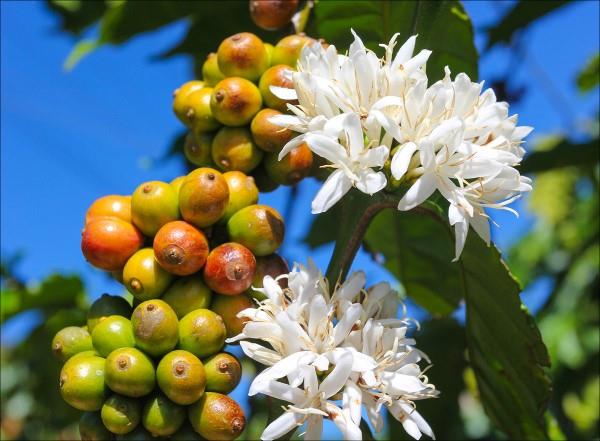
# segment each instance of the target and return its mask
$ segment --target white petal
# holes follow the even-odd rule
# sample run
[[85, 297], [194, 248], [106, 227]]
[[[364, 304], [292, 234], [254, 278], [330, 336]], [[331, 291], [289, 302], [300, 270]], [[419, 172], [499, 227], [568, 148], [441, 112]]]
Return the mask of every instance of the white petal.
[[358, 175], [358, 180], [354, 184], [357, 189], [366, 194], [372, 195], [384, 189], [387, 184], [387, 180], [383, 172], [375, 172], [370, 169], [362, 169]]
[[385, 146], [382, 145], [377, 147], [372, 148], [363, 153], [360, 157], [360, 163], [365, 167], [373, 168], [378, 167], [383, 167], [385, 163], [389, 156], [389, 149]]
[[366, 282], [366, 274], [362, 271], [356, 271], [351, 274], [337, 291], [336, 294], [338, 298], [352, 301], [359, 295], [364, 286]]
[[404, 429], [407, 433], [408, 434], [415, 439], [418, 440], [420, 439], [422, 435], [416, 423], [410, 419], [406, 419], [401, 423]]
[[462, 210], [457, 207], [453, 204], [450, 204], [448, 212], [449, 220], [450, 225], [454, 225], [455, 233], [455, 257], [452, 261], [457, 261], [461, 254], [465, 244], [468, 232], [469, 224], [469, 219], [465, 215]]
[[326, 159], [333, 164], [348, 164], [348, 157], [346, 151], [343, 146], [336, 141], [327, 136], [313, 133], [306, 134], [305, 140], [310, 149], [316, 154]]
[[343, 170], [335, 170], [327, 179], [315, 197], [311, 206], [313, 215], [327, 211], [330, 208], [337, 202], [349, 191], [352, 186], [352, 182], [350, 180], [345, 174]]
[[434, 175], [430, 173], [426, 173], [419, 177], [399, 202], [398, 209], [402, 211], [407, 211], [419, 205], [427, 199], [436, 189], [436, 179]]
[[326, 399], [337, 393], [345, 384], [350, 374], [352, 367], [352, 355], [348, 353], [343, 355], [340, 359], [338, 363], [334, 368], [321, 383], [319, 387], [319, 392], [323, 394]]
[[419, 392], [425, 389], [425, 385], [417, 377], [386, 371], [381, 373], [380, 377], [387, 393], [394, 395], [401, 395]]
[[310, 304], [310, 312], [308, 320], [308, 332], [310, 336], [314, 338], [316, 336], [319, 329], [323, 324], [325, 322], [327, 322], [328, 309], [324, 297], [321, 295], [315, 295], [312, 300]]
[[266, 427], [261, 436], [261, 440], [273, 440], [278, 439], [299, 425], [303, 416], [292, 412], [286, 412], [276, 419], [270, 424]]
[[298, 96], [294, 88], [287, 88], [271, 85], [270, 88], [271, 93], [277, 97], [283, 100], [297, 100]]
[[425, 420], [413, 407], [408, 404], [403, 403], [399, 401], [399, 404], [402, 408], [409, 416], [409, 418], [415, 422], [421, 432], [429, 436], [430, 438], [435, 439], [435, 436], [430, 426]]
[[373, 117], [385, 131], [395, 139], [400, 142], [402, 138], [402, 133], [400, 127], [396, 121], [381, 111], [377, 110], [371, 110], [368, 117]]
[[348, 381], [344, 389], [343, 396], [343, 405], [344, 409], [348, 409], [348, 412], [353, 422], [358, 425], [360, 424], [361, 416], [362, 394], [361, 390], [353, 381]]
[[303, 439], [307, 441], [317, 440], [321, 439], [323, 424], [323, 417], [319, 415], [310, 415], [307, 419], [306, 431], [304, 435]]
[[351, 305], [343, 314], [343, 315], [334, 328], [333, 333], [334, 341], [334, 345], [336, 346], [340, 345], [347, 336], [351, 330], [353, 326], [359, 318], [363, 310], [360, 304], [356, 303]]
[[270, 380], [265, 382], [260, 383], [255, 390], [256, 392], [268, 395], [274, 398], [292, 403], [298, 403], [305, 399], [305, 395], [302, 390], [280, 382], [278, 381]]
[[290, 127], [302, 124], [302, 120], [296, 116], [290, 115], [281, 114], [272, 116], [267, 120], [272, 124], [277, 125], [281, 127]]
[[249, 357], [264, 365], [270, 366], [276, 363], [281, 360], [281, 355], [271, 349], [266, 348], [258, 344], [246, 341], [241, 341], [240, 345], [244, 353]]
[[[266, 369], [258, 375], [255, 378], [252, 384], [257, 384], [264, 381], [272, 380], [276, 380], [283, 377], [296, 370], [301, 366], [313, 362], [316, 357], [314, 353], [307, 351], [300, 351], [292, 354], [281, 360], [271, 367]], [[252, 395], [253, 388], [251, 385], [249, 395]]]
[[287, 142], [280, 152], [278, 156], [278, 160], [281, 161], [287, 154], [300, 145], [305, 142], [306, 136], [307, 135], [301, 135], [291, 139], [289, 142]]
[[326, 402], [326, 411], [331, 417], [333, 421], [340, 430], [345, 440], [362, 440], [362, 433], [358, 425], [354, 424], [348, 415], [342, 410], [331, 402]]
[[478, 214], [476, 212], [470, 222], [470, 224], [478, 235], [485, 241], [488, 246], [490, 245], [490, 226], [488, 218]]
[[411, 58], [413, 54], [417, 36], [414, 35], [407, 39], [405, 43], [401, 46], [396, 55], [393, 62], [394, 68], [397, 68], [401, 64], [405, 63], [407, 61]]
[[398, 179], [402, 178], [408, 169], [411, 160], [413, 155], [417, 149], [417, 145], [412, 142], [408, 142], [399, 148], [399, 149], [394, 155], [391, 162], [391, 171], [394, 178]]
[[364, 149], [364, 138], [361, 123], [359, 118], [357, 114], [352, 113], [346, 115], [344, 122], [344, 127], [349, 148], [350, 157], [355, 160]]

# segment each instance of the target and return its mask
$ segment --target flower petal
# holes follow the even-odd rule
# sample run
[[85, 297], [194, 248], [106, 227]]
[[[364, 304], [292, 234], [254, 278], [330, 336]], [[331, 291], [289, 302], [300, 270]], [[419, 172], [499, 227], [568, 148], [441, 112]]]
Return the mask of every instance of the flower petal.
[[275, 440], [280, 438], [287, 433], [301, 424], [302, 415], [291, 412], [285, 412], [266, 427], [261, 436], [261, 439], [267, 441]]
[[327, 211], [330, 208], [337, 202], [349, 191], [352, 186], [352, 182], [350, 180], [345, 174], [343, 170], [336, 170], [326, 180], [314, 199], [311, 206], [313, 215]]
[[408, 142], [400, 147], [398, 151], [394, 155], [391, 162], [391, 172], [395, 179], [401, 179], [404, 175], [408, 169], [411, 160], [413, 155], [417, 149], [417, 145], [412, 142]]
[[321, 383], [319, 386], [319, 392], [323, 394], [326, 399], [337, 393], [345, 384], [350, 374], [352, 367], [352, 355], [348, 353], [342, 356], [334, 368]]
[[407, 211], [419, 205], [427, 199], [436, 189], [436, 179], [434, 175], [430, 173], [425, 173], [415, 181], [415, 182], [399, 202], [398, 209], [402, 211]]

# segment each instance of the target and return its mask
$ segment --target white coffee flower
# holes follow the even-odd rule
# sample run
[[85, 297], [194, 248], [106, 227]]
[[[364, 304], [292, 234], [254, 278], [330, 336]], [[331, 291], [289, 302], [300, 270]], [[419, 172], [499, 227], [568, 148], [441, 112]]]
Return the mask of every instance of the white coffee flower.
[[[449, 223], [454, 226], [456, 239], [455, 260], [459, 258], [465, 243], [469, 225], [489, 244], [489, 222], [483, 208], [510, 209], [505, 206], [518, 198], [522, 193], [531, 190], [530, 179], [521, 176], [515, 168], [523, 158], [522, 138], [532, 130], [528, 127], [516, 127], [517, 116], [508, 117], [508, 104], [497, 102], [494, 93], [489, 89], [480, 95], [482, 84], [474, 83], [464, 74], [459, 74], [453, 82], [450, 78], [450, 70], [446, 68], [446, 77], [426, 90], [421, 86], [413, 88], [402, 108], [414, 110], [405, 112], [398, 111], [394, 117], [405, 134], [403, 141], [392, 158], [391, 171], [394, 178], [401, 179], [406, 175], [411, 178], [418, 177], [399, 203], [399, 210], [409, 210], [421, 204], [437, 190], [449, 201]], [[404, 114], [408, 114], [412, 117], [403, 122]]]
[[[264, 288], [260, 289], [267, 297], [256, 309], [246, 309], [237, 316], [249, 318], [241, 333], [227, 342], [239, 341], [246, 355], [267, 366], [252, 382], [249, 395], [265, 394], [290, 403], [284, 414], [272, 422], [262, 434], [262, 439], [275, 439], [306, 423], [305, 439], [320, 439], [323, 417], [330, 418], [340, 429], [345, 439], [361, 439], [360, 421], [362, 404], [366, 408], [368, 417], [377, 431], [382, 429], [380, 410], [383, 405], [401, 422], [409, 434], [418, 439], [422, 432], [433, 438], [432, 430], [414, 408], [414, 400], [434, 397], [438, 393], [422, 373], [417, 362], [427, 358], [414, 347], [414, 340], [405, 336], [411, 320], [395, 318], [399, 303], [397, 295], [386, 282], [365, 290], [365, 275], [361, 272], [355, 273], [330, 293], [329, 283], [310, 261], [308, 268], [297, 264], [287, 276], [288, 288], [282, 290], [277, 281], [268, 276], [264, 278]], [[245, 341], [251, 339], [262, 343]]]
[[399, 210], [409, 210], [423, 203], [437, 190], [449, 201], [449, 223], [454, 226], [456, 239], [455, 261], [462, 252], [470, 225], [489, 245], [489, 221], [484, 209], [508, 209], [507, 205], [531, 189], [530, 180], [521, 176], [516, 169], [524, 155], [523, 140], [531, 131], [531, 127], [517, 127], [517, 115], [509, 116], [507, 103], [497, 102], [495, 94], [489, 89], [482, 92], [483, 83], [473, 83], [464, 72], [451, 79], [450, 71], [446, 66], [444, 78], [429, 87], [424, 65], [432, 52], [423, 50], [413, 57], [416, 37], [410, 37], [394, 56], [397, 34], [384, 46], [385, 54], [381, 60], [356, 37], [347, 55], [338, 54], [334, 46], [324, 49], [317, 44], [304, 48], [298, 63], [298, 72], [292, 74], [294, 89], [273, 88], [282, 98], [299, 100], [297, 106], [288, 106], [294, 115], [281, 115], [273, 118], [272, 122], [302, 133], [283, 147], [279, 159], [304, 141], [313, 152], [329, 161], [335, 170], [326, 181], [313, 202], [313, 213], [327, 211], [354, 186], [364, 193], [373, 194], [384, 189], [388, 180], [382, 171], [391, 150], [390, 172], [395, 180], [412, 184], [398, 205]]

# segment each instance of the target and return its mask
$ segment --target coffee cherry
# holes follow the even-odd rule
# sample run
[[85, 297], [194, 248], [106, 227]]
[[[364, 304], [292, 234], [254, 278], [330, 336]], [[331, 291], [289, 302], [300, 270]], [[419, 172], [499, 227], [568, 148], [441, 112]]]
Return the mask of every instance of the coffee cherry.
[[262, 75], [259, 82], [259, 89], [266, 107], [283, 112], [288, 112], [287, 103], [297, 104], [296, 100], [292, 101], [284, 100], [274, 95], [270, 88], [271, 86], [275, 86], [285, 88], [293, 88], [292, 73], [294, 69], [287, 65], [283, 64], [279, 64], [271, 67], [266, 71]]
[[136, 346], [148, 354], [154, 357], [160, 356], [170, 351], [177, 345], [178, 339], [178, 320], [176, 315], [172, 308], [164, 301], [157, 299], [147, 301], [143, 302], [135, 308], [131, 320]]
[[185, 138], [184, 149], [184, 156], [194, 165], [200, 167], [209, 167], [213, 166], [213, 163], [211, 155], [211, 148], [214, 135], [210, 133], [198, 132], [189, 132]]
[[93, 346], [101, 356], [106, 357], [114, 350], [124, 347], [135, 347], [135, 342], [133, 330], [130, 319], [117, 315], [112, 315], [98, 323], [94, 328], [92, 335]]
[[227, 224], [227, 228], [230, 239], [246, 247], [256, 256], [265, 256], [271, 254], [277, 250], [283, 241], [285, 228], [283, 220], [280, 214], [274, 208], [264, 205], [253, 205], [240, 210], [231, 217]]
[[224, 171], [238, 170], [247, 173], [254, 169], [260, 162], [263, 156], [263, 152], [257, 147], [253, 140], [250, 132], [247, 128], [239, 127], [224, 127], [219, 130], [214, 138], [212, 145], [212, 158], [215, 164]]
[[186, 125], [188, 120], [187, 114], [190, 108], [189, 105], [188, 97], [191, 93], [201, 89], [205, 87], [205, 82], [201, 81], [194, 80], [185, 83], [173, 92], [173, 110], [177, 117]]
[[172, 281], [173, 276], [162, 268], [157, 261], [152, 248], [144, 248], [135, 253], [127, 262], [124, 268], [123, 273], [124, 284], [129, 292], [138, 300], [148, 300], [160, 297]]
[[186, 415], [185, 408], [170, 401], [167, 397], [162, 394], [158, 393], [151, 398], [146, 404], [143, 410], [142, 423], [145, 429], [155, 436], [169, 436], [176, 432], [183, 424]]
[[85, 221], [86, 224], [98, 218], [109, 217], [115, 217], [123, 220], [123, 221], [131, 223], [131, 196], [112, 195], [108, 195], [95, 200], [86, 212]]
[[219, 70], [218, 62], [216, 53], [209, 53], [205, 62], [202, 67], [202, 74], [205, 84], [212, 87], [222, 80], [225, 79], [225, 75]]
[[251, 33], [243, 32], [234, 35], [223, 40], [218, 49], [217, 55], [218, 65], [221, 72], [228, 77], [240, 77], [252, 81], [258, 80], [263, 72], [269, 67], [269, 55], [261, 39]]
[[98, 323], [110, 316], [117, 315], [128, 318], [131, 316], [132, 308], [128, 301], [124, 298], [120, 296], [113, 296], [105, 293], [93, 302], [87, 314], [87, 324], [88, 332], [91, 334]]
[[200, 168], [191, 172], [185, 180], [180, 190], [179, 197], [180, 208], [183, 219], [195, 226], [199, 228], [205, 228], [217, 222], [224, 213], [228, 203], [229, 197], [229, 190], [226, 182], [221, 173], [216, 170], [209, 168]]
[[174, 179], [169, 183], [174, 190], [177, 195], [179, 195], [179, 191], [183, 182], [184, 181], [186, 176], [180, 176]]
[[303, 34], [297, 34], [283, 37], [276, 45], [273, 52], [272, 60], [272, 65], [284, 64], [295, 68], [301, 52], [305, 45], [315, 43], [315, 40]]
[[261, 163], [252, 173], [257, 187], [261, 193], [268, 193], [274, 191], [280, 186], [270, 178], [265, 170], [264, 163]]
[[155, 370], [151, 359], [145, 354], [139, 350], [134, 348], [122, 348], [112, 351], [106, 359], [106, 372], [105, 379], [106, 383], [111, 390], [119, 394], [131, 397], [140, 397], [149, 394], [154, 389], [155, 381]]
[[313, 161], [313, 156], [311, 151], [305, 143], [303, 143], [293, 149], [279, 161], [278, 157], [278, 153], [271, 153], [266, 155], [264, 166], [270, 178], [274, 181], [281, 185], [293, 185], [297, 183], [310, 173]]
[[196, 356], [189, 352], [182, 350], [175, 350], [167, 354], [163, 357], [158, 365], [156, 374], [158, 386], [167, 397], [176, 404], [185, 405], [191, 404], [199, 399], [204, 394], [206, 383], [206, 377], [203, 364]]
[[215, 295], [212, 300], [211, 309], [222, 318], [226, 328], [228, 338], [234, 337], [242, 332], [244, 325], [248, 320], [247, 318], [238, 318], [237, 315], [242, 310], [255, 307], [256, 305], [249, 297], [244, 294], [240, 294], [238, 295]]
[[258, 202], [259, 192], [252, 176], [248, 176], [240, 171], [231, 171], [223, 174], [229, 189], [229, 202], [221, 220], [225, 224], [234, 213], [247, 206], [255, 204]]
[[76, 354], [81, 352], [93, 350], [92, 339], [88, 331], [82, 327], [74, 326], [70, 326], [64, 328], [57, 332], [52, 341], [52, 350], [55, 356], [60, 360], [64, 362]]
[[124, 434], [132, 432], [138, 425], [141, 419], [141, 409], [140, 402], [135, 399], [115, 394], [106, 400], [101, 409], [101, 416], [103, 424], [114, 434]]
[[271, 65], [271, 61], [274, 48], [275, 47], [271, 44], [266, 42], [264, 42], [264, 45], [268, 55], [269, 65], [270, 67]]
[[109, 271], [119, 270], [124, 266], [127, 261], [143, 244], [143, 236], [133, 225], [118, 218], [96, 218], [86, 225], [83, 230], [81, 246], [82, 251], [87, 261], [95, 267]]
[[250, 14], [254, 23], [261, 28], [267, 30], [276, 30], [285, 26], [289, 23], [296, 11], [298, 4], [298, 0], [250, 0]]
[[228, 295], [234, 295], [239, 294], [246, 290], [250, 285], [255, 272], [256, 262], [255, 258], [251, 251], [245, 247], [237, 243], [231, 243], [223, 244], [213, 249], [209, 255], [203, 273], [205, 282], [210, 289], [218, 293]]
[[131, 206], [133, 223], [148, 237], [154, 236], [161, 226], [169, 222], [179, 219], [179, 209], [178, 198], [176, 193], [172, 186], [164, 182], [158, 181], [149, 181], [138, 186], [132, 196], [132, 202]]
[[208, 309], [198, 309], [189, 313], [180, 320], [179, 325], [179, 348], [186, 351], [190, 352], [200, 358], [208, 356], [220, 351], [225, 342], [226, 334], [226, 329], [221, 317]]
[[174, 310], [179, 320], [193, 310], [208, 308], [212, 298], [212, 293], [203, 281], [201, 275], [193, 275], [186, 277], [178, 278], [169, 288], [162, 297], [162, 300], [169, 304], [169, 305]]
[[70, 405], [80, 410], [87, 411], [96, 411], [101, 409], [106, 394], [105, 381], [105, 359], [95, 355], [82, 355], [72, 357], [66, 362], [61, 371], [59, 385], [62, 398]]
[[184, 124], [192, 130], [200, 132], [207, 132], [215, 130], [221, 125], [214, 117], [210, 105], [210, 100], [213, 89], [209, 87], [205, 87], [205, 88], [191, 92], [185, 99], [185, 108], [186, 110]]
[[213, 392], [206, 392], [200, 400], [189, 407], [188, 414], [189, 419], [195, 431], [199, 433], [204, 438], [212, 440], [233, 440], [237, 438], [245, 428], [245, 416], [239, 404], [227, 396]]
[[182, 276], [190, 275], [198, 271], [204, 266], [208, 253], [208, 243], [203, 233], [188, 223], [183, 221], [173, 221], [162, 226], [155, 236], [153, 245], [154, 253], [159, 264], [170, 273]]
[[243, 126], [249, 123], [262, 106], [262, 97], [256, 85], [246, 79], [238, 77], [230, 77], [219, 82], [214, 88], [211, 96], [210, 105], [212, 113], [217, 120], [223, 124], [228, 126], [237, 127]]
[[226, 352], [222, 352], [205, 359], [204, 363], [204, 367], [206, 375], [206, 390], [210, 392], [218, 392], [224, 394], [230, 393], [240, 383], [242, 370], [239, 360], [234, 356]]
[[294, 132], [284, 127], [271, 123], [270, 118], [282, 114], [279, 111], [267, 108], [260, 111], [253, 119], [251, 123], [251, 129], [252, 137], [257, 146], [268, 152], [279, 152], [287, 142], [288, 142], [294, 137]]

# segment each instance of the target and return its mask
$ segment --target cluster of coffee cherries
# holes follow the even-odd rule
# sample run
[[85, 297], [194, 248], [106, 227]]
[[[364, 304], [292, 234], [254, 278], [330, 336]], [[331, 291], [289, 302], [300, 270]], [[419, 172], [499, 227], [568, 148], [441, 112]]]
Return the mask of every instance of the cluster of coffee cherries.
[[269, 122], [272, 116], [288, 112], [287, 104], [292, 102], [280, 99], [272, 93], [271, 86], [292, 88], [291, 74], [295, 69], [300, 52], [305, 45], [319, 43], [303, 34], [298, 34], [284, 37], [274, 46], [264, 42], [254, 34], [245, 32], [236, 34], [223, 40], [216, 53], [209, 54], [202, 67], [202, 79], [186, 82], [174, 92], [173, 108], [176, 115], [189, 130], [184, 146], [185, 156], [193, 165], [215, 167], [222, 171], [240, 171], [253, 175], [262, 193], [272, 191], [280, 185], [293, 185], [308, 175], [313, 165], [313, 155], [306, 144], [301, 144], [279, 161], [278, 155], [284, 145], [298, 134]]
[[241, 366], [237, 359], [223, 350], [226, 338], [240, 333], [245, 321], [237, 317], [238, 312], [255, 305], [253, 299], [262, 296], [252, 287], [261, 287], [265, 275], [277, 276], [288, 271], [287, 263], [275, 252], [283, 241], [284, 223], [279, 213], [271, 207], [258, 204], [258, 190], [252, 177], [238, 171], [222, 172], [206, 167], [197, 169], [170, 182], [152, 181], [141, 184], [131, 196], [109, 195], [96, 200], [87, 210], [82, 237], [82, 253], [91, 264], [110, 273], [126, 287], [132, 297], [131, 305], [124, 297], [103, 295], [90, 308], [86, 327], [70, 326], [58, 332], [52, 343], [53, 352], [65, 362], [60, 375], [60, 394], [69, 405], [86, 412], [80, 422], [81, 439], [142, 439], [157, 436], [173, 439], [234, 439], [244, 430], [245, 418], [240, 405], [226, 395], [240, 382]]

